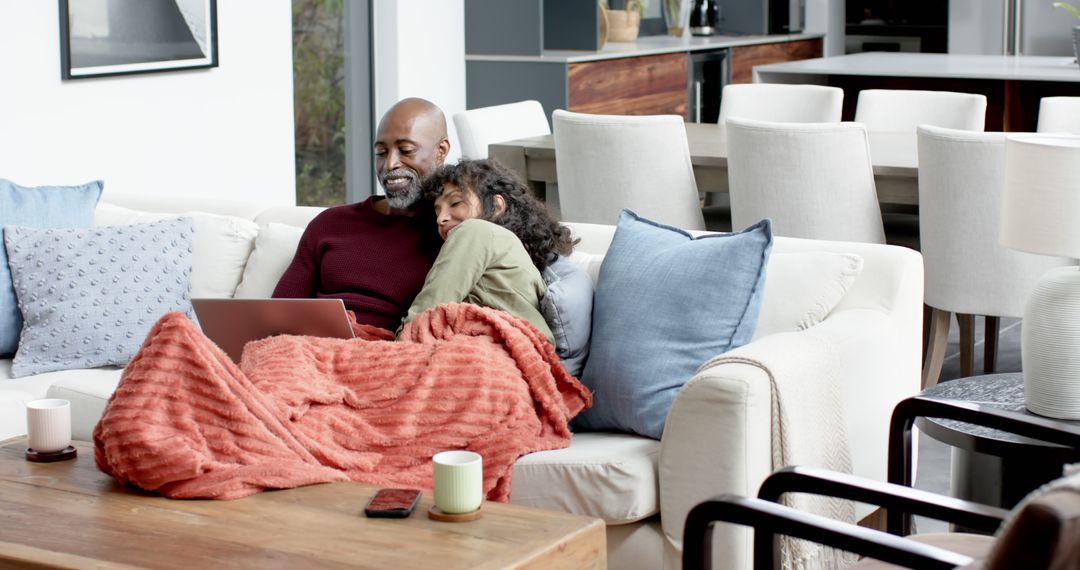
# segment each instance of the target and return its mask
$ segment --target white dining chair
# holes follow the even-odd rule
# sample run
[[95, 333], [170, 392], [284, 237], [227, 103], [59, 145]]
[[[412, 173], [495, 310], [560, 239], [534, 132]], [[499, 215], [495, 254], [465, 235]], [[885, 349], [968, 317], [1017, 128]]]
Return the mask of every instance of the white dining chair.
[[[871, 138], [881, 133], [902, 133], [905, 138], [909, 137], [911, 148], [915, 149], [917, 127], [922, 124], [973, 131], [984, 131], [987, 99], [984, 95], [943, 91], [874, 89], [866, 89], [859, 92], [854, 120], [865, 125]], [[888, 243], [919, 250], [918, 207], [914, 205], [883, 203], [881, 209]], [[883, 184], [907, 185], [914, 182], [907, 180], [888, 180]], [[887, 196], [893, 189], [886, 186], [879, 189]]]
[[1040, 100], [1037, 128], [1037, 132], [1047, 132], [1080, 134], [1080, 97], [1055, 96], [1057, 97], [1045, 97]]
[[943, 366], [951, 314], [956, 314], [960, 329], [960, 373], [962, 377], [972, 376], [974, 362], [974, 315], [985, 315], [984, 374], [995, 371], [999, 317], [1022, 317], [1026, 299], [1040, 276], [1052, 267], [1065, 264], [1068, 260], [1021, 252], [1003, 246], [999, 243], [1001, 206], [1004, 189], [1005, 134], [998, 132], [977, 132], [928, 126], [918, 128], [920, 233], [925, 277], [924, 300], [931, 309], [927, 334], [927, 347], [923, 373], [923, 388], [937, 384]]
[[627, 116], [585, 114], [556, 110], [553, 114], [554, 135], [559, 201], [562, 221], [607, 224], [616, 224], [621, 209], [628, 208], [649, 219], [688, 230], [705, 229], [682, 117], [675, 115]]
[[868, 131], [900, 132], [909, 133], [914, 137], [918, 126], [922, 124], [973, 131], [984, 131], [987, 99], [984, 95], [941, 91], [873, 89], [859, 91], [854, 120], [865, 125]]
[[730, 117], [780, 122], [813, 123], [840, 122], [844, 92], [840, 88], [816, 85], [756, 83], [748, 84], [731, 84], [724, 86], [722, 90], [718, 123], [723, 124]]
[[867, 134], [863, 126], [855, 123], [780, 123], [727, 118], [728, 172], [733, 227], [740, 230], [764, 218], [772, 218], [775, 235], [826, 240], [884, 243], [884, 236], [871, 164]]
[[453, 114], [453, 119], [458, 135], [462, 157], [470, 159], [482, 159], [488, 157], [488, 146], [493, 143], [503, 142], [523, 138], [550, 134], [551, 130], [542, 105], [536, 100], [527, 100], [518, 102], [473, 109]]
[[[840, 88], [806, 84], [785, 84], [751, 83], [747, 84], [731, 84], [724, 86], [721, 96], [718, 124], [723, 125], [729, 117], [780, 122], [813, 123], [840, 122], [844, 92]], [[713, 230], [728, 231], [732, 229], [729, 194], [711, 193], [706, 196], [706, 206], [703, 210], [707, 227]]]

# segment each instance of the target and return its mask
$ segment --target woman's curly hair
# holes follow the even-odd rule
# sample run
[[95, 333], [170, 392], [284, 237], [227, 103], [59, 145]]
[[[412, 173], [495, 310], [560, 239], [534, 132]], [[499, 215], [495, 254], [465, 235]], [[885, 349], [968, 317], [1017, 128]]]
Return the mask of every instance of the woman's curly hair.
[[[533, 262], [541, 271], [557, 259], [558, 255], [569, 255], [578, 241], [572, 238], [569, 228], [562, 225], [550, 214], [545, 205], [531, 195], [526, 185], [516, 173], [493, 159], [462, 160], [456, 164], [444, 166], [432, 173], [424, 182], [424, 196], [431, 200], [439, 196], [445, 184], [450, 183], [477, 196], [481, 205], [481, 218], [504, 227], [514, 233], [521, 241]], [[506, 208], [499, 213], [495, 196], [502, 196]]]

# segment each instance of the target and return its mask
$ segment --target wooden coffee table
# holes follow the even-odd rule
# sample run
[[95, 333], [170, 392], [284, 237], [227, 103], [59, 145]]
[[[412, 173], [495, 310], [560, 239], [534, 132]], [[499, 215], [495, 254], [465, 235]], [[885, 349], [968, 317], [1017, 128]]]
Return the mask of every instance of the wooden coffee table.
[[407, 568], [464, 569], [504, 568], [606, 568], [605, 526], [601, 520], [513, 505], [485, 502], [480, 520], [456, 523], [436, 522], [425, 515], [433, 500], [427, 492], [411, 517], [404, 519], [370, 519], [363, 516], [363, 507], [377, 488], [355, 483], [331, 483], [263, 493], [235, 501], [172, 500], [124, 487], [96, 469], [91, 445], [77, 442], [77, 460], [48, 464], [30, 463], [24, 459], [25, 439], [0, 441], [0, 568], [135, 568], [142, 567], [165, 568], [364, 568], [402, 570]]

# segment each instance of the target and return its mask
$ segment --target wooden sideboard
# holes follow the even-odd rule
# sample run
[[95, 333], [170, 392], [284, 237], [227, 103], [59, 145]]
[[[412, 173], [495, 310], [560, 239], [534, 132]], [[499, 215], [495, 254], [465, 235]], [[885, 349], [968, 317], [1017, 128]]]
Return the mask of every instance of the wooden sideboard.
[[751, 83], [753, 79], [753, 66], [809, 59], [821, 57], [823, 53], [823, 42], [821, 38], [797, 41], [743, 46], [730, 47], [730, 66], [731, 72], [730, 83]]
[[471, 109], [530, 99], [539, 100], [548, 114], [557, 109], [597, 114], [643, 115], [648, 114], [676, 114], [690, 120], [689, 104], [693, 99], [694, 67], [701, 55], [726, 53], [728, 69], [723, 81], [713, 82], [711, 89], [718, 83], [751, 81], [752, 66], [769, 63], [785, 62], [822, 56], [823, 41], [821, 35], [680, 37], [649, 36], [627, 43], [610, 42], [600, 51], [574, 50], [543, 50], [541, 55], [467, 54], [466, 59], [466, 106]]
[[685, 52], [667, 54], [573, 63], [568, 65], [568, 110], [581, 113], [627, 115], [662, 114], [677, 114], [687, 119], [687, 67], [688, 57]]

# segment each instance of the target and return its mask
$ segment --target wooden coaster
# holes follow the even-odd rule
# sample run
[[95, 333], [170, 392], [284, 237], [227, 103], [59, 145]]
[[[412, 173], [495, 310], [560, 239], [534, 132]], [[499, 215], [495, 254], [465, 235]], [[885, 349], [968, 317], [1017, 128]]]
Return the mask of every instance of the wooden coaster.
[[74, 447], [69, 445], [66, 449], [55, 452], [39, 452], [29, 448], [26, 451], [25, 456], [27, 460], [32, 462], [47, 463], [62, 461], [73, 459], [77, 456], [77, 451]]
[[465, 513], [451, 514], [443, 512], [433, 505], [428, 511], [428, 517], [434, 520], [444, 522], [464, 522], [478, 520], [482, 514], [482, 506], [474, 511]]

